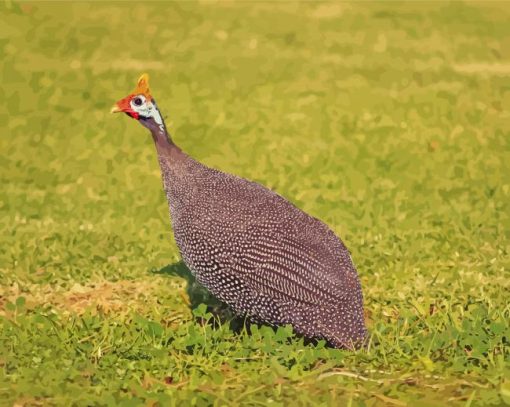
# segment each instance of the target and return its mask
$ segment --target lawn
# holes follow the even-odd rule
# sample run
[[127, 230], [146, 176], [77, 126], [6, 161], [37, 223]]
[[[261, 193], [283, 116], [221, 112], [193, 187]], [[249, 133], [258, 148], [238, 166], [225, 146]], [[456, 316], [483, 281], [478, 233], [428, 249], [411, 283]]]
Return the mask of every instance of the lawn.
[[[503, 3], [267, 3], [263, 2], [137, 3], [22, 3], [7, 1], [0, 6], [0, 181], [0, 404], [22, 406], [55, 405], [179, 405], [496, 406], [510, 403], [510, 7]], [[151, 88], [176, 143], [186, 152], [210, 166], [263, 183], [330, 225], [350, 249], [363, 285], [370, 339], [367, 349], [351, 352], [305, 343], [287, 327], [277, 329], [229, 323], [225, 311], [194, 282], [181, 261], [173, 239], [154, 146], [149, 133], [132, 119], [108, 113], [114, 101], [127, 95], [142, 72], [151, 74]]]

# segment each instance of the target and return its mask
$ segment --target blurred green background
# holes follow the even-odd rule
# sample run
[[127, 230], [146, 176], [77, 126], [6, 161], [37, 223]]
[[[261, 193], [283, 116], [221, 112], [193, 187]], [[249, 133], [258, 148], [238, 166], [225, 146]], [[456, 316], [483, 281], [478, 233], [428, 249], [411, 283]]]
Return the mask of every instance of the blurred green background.
[[[121, 3], [7, 2], [0, 5], [0, 178], [0, 403], [7, 405], [168, 405], [172, 404], [221, 405], [438, 405], [499, 405], [510, 402], [509, 332], [510, 136], [510, 9], [506, 3], [287, 3], [277, 2]], [[349, 246], [363, 283], [371, 341], [369, 349], [354, 353], [305, 345], [287, 329], [254, 328], [250, 334], [198, 322], [212, 317], [203, 306], [190, 310], [184, 269], [173, 241], [154, 148], [148, 132], [131, 119], [108, 113], [114, 101], [129, 94], [141, 72], [150, 73], [152, 91], [176, 143], [186, 152], [210, 166], [263, 183], [331, 226]]]

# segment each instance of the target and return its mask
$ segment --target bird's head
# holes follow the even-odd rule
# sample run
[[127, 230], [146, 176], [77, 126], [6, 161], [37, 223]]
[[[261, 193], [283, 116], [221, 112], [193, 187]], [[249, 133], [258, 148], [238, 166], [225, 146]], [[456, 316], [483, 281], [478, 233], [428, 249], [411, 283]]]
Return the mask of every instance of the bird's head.
[[150, 92], [149, 85], [149, 78], [148, 74], [144, 73], [139, 78], [135, 89], [132, 93], [115, 103], [111, 110], [111, 113], [118, 113], [122, 112], [135, 119], [141, 122], [144, 126], [149, 127], [149, 124], [153, 121], [159, 126], [164, 126], [163, 120], [155, 102]]

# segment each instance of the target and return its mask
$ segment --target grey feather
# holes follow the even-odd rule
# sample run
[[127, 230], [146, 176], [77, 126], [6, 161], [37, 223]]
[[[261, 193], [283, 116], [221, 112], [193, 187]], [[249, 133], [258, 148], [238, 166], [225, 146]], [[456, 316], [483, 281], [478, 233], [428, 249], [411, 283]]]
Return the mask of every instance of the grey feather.
[[166, 145], [155, 137], [159, 160], [175, 238], [184, 262], [195, 276], [197, 280], [221, 300], [230, 305], [236, 313], [247, 316], [256, 321], [274, 325], [291, 324], [296, 332], [310, 338], [325, 339], [334, 346], [351, 348], [362, 342], [366, 335], [363, 313], [363, 300], [359, 279], [349, 253], [340, 239], [321, 221], [308, 215], [279, 195], [258, 184], [205, 166], [186, 155], [171, 142]]

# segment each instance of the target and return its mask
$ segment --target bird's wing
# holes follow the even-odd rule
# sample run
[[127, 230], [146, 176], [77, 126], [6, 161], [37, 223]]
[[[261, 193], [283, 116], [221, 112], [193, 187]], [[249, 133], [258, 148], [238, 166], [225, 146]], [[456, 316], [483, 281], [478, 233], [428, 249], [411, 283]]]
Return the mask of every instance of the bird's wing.
[[[286, 302], [306, 303], [319, 305], [326, 304], [336, 304], [347, 301], [359, 292], [359, 281], [348, 251], [343, 244], [323, 222], [308, 215], [279, 195], [256, 183], [232, 176], [228, 176], [217, 180], [207, 206], [207, 216], [214, 225], [205, 230], [204, 240], [216, 239], [216, 245], [221, 247], [222, 261], [255, 292]], [[222, 199], [220, 206], [215, 204], [219, 195]], [[198, 223], [205, 220], [196, 218]]]
[[267, 230], [259, 234], [259, 239], [250, 239], [241, 256], [235, 258], [233, 267], [237, 270], [254, 290], [281, 300], [311, 304], [337, 304], [352, 297], [358, 290], [358, 282], [356, 273], [348, 252], [341, 252], [339, 246], [335, 249], [330, 247], [328, 243], [331, 237], [322, 235], [322, 228], [312, 234], [307, 231], [283, 233], [279, 230]]

